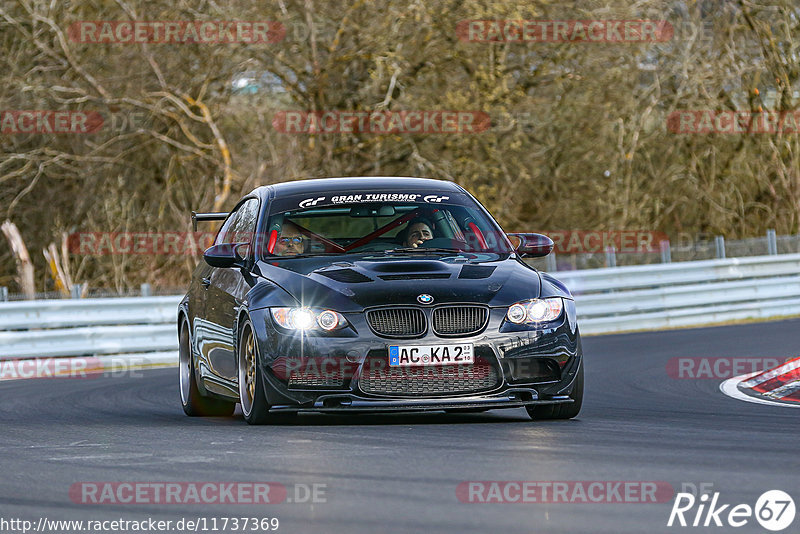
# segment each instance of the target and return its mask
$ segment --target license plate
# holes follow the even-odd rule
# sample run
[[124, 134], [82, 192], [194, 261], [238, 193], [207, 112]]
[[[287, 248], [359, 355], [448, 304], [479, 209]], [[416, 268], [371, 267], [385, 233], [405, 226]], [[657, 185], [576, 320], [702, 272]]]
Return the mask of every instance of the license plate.
[[432, 345], [393, 345], [389, 346], [389, 367], [440, 365], [467, 364], [474, 364], [474, 355], [473, 344], [466, 343], [464, 344]]

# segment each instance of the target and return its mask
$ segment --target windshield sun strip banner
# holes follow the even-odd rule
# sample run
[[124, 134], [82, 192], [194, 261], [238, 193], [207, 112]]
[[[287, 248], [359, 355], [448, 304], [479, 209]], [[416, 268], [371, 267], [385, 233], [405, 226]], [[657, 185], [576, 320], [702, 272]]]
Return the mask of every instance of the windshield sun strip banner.
[[336, 191], [313, 194], [294, 195], [290, 197], [274, 199], [271, 204], [271, 213], [278, 213], [300, 209], [317, 208], [341, 205], [358, 204], [402, 203], [417, 204], [428, 204], [434, 206], [442, 204], [457, 205], [467, 207], [475, 207], [473, 202], [470, 202], [467, 196], [459, 192], [420, 192], [398, 191], [373, 191], [358, 193]]

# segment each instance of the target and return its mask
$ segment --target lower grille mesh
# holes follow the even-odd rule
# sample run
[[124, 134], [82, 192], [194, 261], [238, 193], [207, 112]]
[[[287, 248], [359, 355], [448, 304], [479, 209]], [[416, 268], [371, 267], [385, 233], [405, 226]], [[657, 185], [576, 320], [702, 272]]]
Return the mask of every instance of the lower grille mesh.
[[316, 357], [278, 357], [270, 366], [273, 375], [277, 378], [286, 382], [289, 388], [299, 389], [312, 388], [342, 388], [354, 375], [357, 368], [355, 364], [351, 364], [345, 358], [329, 357], [320, 358]]
[[292, 372], [289, 377], [288, 384], [290, 388], [317, 387], [341, 387], [345, 384], [345, 379], [342, 372], [338, 372], [327, 374], [308, 374]]
[[434, 396], [443, 394], [466, 393], [482, 391], [496, 387], [499, 377], [494, 366], [484, 358], [476, 357], [474, 364], [412, 367], [389, 367], [387, 357], [371, 357], [366, 360], [362, 369], [359, 380], [360, 388], [365, 393], [389, 395], [412, 396]]

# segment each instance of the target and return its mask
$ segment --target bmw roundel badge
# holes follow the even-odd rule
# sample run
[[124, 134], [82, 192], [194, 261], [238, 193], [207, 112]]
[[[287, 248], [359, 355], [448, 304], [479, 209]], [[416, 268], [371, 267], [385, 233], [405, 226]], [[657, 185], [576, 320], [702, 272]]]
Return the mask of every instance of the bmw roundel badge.
[[434, 299], [431, 295], [427, 294], [419, 294], [417, 298], [418, 302], [422, 304], [428, 304], [432, 303]]

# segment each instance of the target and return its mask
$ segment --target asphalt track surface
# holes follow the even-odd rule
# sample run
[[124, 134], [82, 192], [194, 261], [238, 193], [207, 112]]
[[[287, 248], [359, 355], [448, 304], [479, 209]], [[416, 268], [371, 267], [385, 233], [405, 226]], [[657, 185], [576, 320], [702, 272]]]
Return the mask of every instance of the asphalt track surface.
[[[304, 415], [287, 424], [251, 428], [240, 418], [189, 419], [180, 411], [176, 369], [142, 371], [132, 376], [85, 379], [41, 379], [0, 383], [0, 517], [7, 519], [162, 519], [229, 517], [278, 517], [282, 533], [343, 532], [557, 532], [596, 533], [702, 531], [766, 532], [752, 518], [744, 528], [668, 528], [666, 524], [674, 500], [655, 504], [615, 503], [484, 504], [459, 502], [455, 488], [464, 481], [667, 481], [678, 492], [683, 483], [711, 483], [724, 503], [753, 505], [760, 494], [771, 489], [784, 489], [800, 504], [800, 427], [797, 410], [740, 402], [719, 393], [719, 380], [675, 380], [665, 372], [668, 359], [681, 356], [796, 356], [800, 350], [800, 320], [698, 329], [585, 337], [586, 397], [580, 417], [571, 421], [531, 422], [523, 409], [472, 414], [447, 414], [342, 416]], [[325, 502], [257, 505], [131, 504], [88, 505], [71, 502], [68, 488], [79, 481], [270, 481], [287, 485], [291, 499], [294, 484], [325, 484]], [[798, 517], [785, 532], [800, 531]]]

